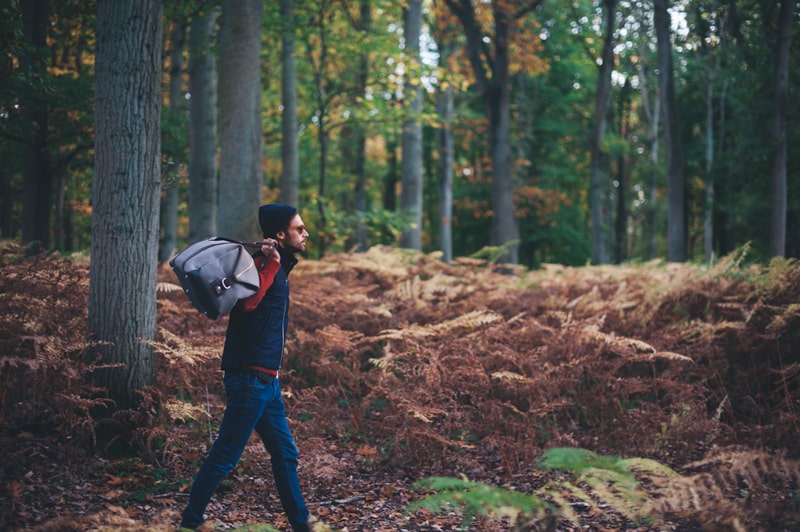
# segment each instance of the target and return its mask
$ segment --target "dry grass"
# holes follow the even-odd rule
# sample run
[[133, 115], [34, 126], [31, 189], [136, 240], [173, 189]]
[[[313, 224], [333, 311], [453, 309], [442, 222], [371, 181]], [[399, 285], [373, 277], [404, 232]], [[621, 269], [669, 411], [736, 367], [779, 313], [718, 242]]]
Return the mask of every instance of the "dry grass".
[[[376, 247], [364, 253], [330, 256], [321, 261], [302, 260], [293, 273], [289, 357], [282, 378], [297, 440], [306, 442], [315, 458], [306, 473], [325, 483], [341, 482], [344, 467], [339, 451], [352, 453], [362, 474], [389, 467], [413, 477], [463, 474], [484, 479], [520, 478], [533, 470], [535, 457], [550, 446], [581, 447], [603, 453], [652, 458], [684, 471], [679, 480], [659, 484], [652, 503], [661, 511], [704, 522], [702, 511], [742, 504], [741, 485], [748, 486], [747, 509], [731, 512], [743, 523], [763, 516], [754, 493], [780, 493], [788, 505], [796, 493], [800, 386], [800, 266], [792, 260], [745, 266], [741, 254], [725, 258], [711, 268], [655, 262], [649, 264], [574, 268], [548, 264], [536, 271], [503, 270], [478, 259], [461, 259], [445, 265], [436, 256]], [[99, 438], [89, 412], [103, 397], [83, 381], [88, 267], [56, 256], [20, 261], [7, 260], [0, 277], [0, 380], [0, 415], [5, 435], [57, 433], [88, 450], [101, 451], [109, 442]], [[197, 454], [172, 428], [189, 424], [204, 432], [220, 404], [218, 361], [226, 321], [212, 322], [192, 310], [166, 266], [159, 272], [159, 335], [152, 345], [160, 356], [159, 383], [144, 392], [140, 411], [120, 414], [117, 434], [140, 453], [182, 470]], [[13, 465], [6, 465], [5, 477], [18, 475]], [[719, 502], [699, 504], [699, 497]]]

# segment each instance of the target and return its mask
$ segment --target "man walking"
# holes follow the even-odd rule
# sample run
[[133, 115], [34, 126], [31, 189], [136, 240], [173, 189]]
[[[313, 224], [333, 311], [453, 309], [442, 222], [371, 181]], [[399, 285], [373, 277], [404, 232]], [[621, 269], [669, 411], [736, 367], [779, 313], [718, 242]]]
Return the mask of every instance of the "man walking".
[[221, 365], [227, 399], [225, 411], [216, 441], [194, 480], [188, 504], [182, 515], [181, 527], [195, 529], [203, 524], [205, 509], [219, 483], [237, 464], [253, 430], [257, 431], [269, 454], [276, 486], [283, 508], [294, 531], [309, 531], [309, 514], [302, 496], [297, 474], [298, 452], [288, 425], [278, 379], [282, 363], [288, 322], [289, 298], [288, 275], [297, 262], [295, 255], [305, 251], [309, 235], [296, 208], [288, 205], [271, 204], [260, 207], [258, 215], [265, 242], [254, 258], [260, 277], [260, 287], [257, 293], [239, 302], [230, 314]]

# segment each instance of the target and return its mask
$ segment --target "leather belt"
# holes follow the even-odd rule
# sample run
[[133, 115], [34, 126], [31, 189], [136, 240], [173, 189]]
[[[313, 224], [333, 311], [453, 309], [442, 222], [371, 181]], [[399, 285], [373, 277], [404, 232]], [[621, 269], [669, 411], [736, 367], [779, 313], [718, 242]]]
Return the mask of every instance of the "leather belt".
[[270, 383], [277, 377], [277, 371], [273, 370], [265, 371], [249, 368], [239, 368], [235, 369], [225, 370], [222, 378], [225, 379], [236, 374], [243, 373], [255, 376], [256, 377], [263, 382]]

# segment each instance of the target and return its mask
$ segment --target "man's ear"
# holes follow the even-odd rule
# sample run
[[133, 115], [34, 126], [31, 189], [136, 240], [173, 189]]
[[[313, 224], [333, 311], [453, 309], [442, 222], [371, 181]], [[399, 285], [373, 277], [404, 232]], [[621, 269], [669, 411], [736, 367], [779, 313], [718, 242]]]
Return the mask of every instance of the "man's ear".
[[275, 239], [282, 248], [286, 238], [286, 236], [287, 236], [285, 231], [281, 230], [276, 233], [275, 238]]

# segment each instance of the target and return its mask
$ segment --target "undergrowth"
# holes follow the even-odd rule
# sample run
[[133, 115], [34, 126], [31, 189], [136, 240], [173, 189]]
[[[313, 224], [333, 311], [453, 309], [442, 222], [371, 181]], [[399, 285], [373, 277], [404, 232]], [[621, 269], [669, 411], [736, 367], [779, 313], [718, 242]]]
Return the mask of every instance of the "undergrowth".
[[[596, 453], [657, 461], [680, 473], [671, 489], [680, 490], [683, 481], [715, 498], [717, 486], [728, 501], [742, 502], [741, 489], [754, 507], [757, 493], [778, 490], [790, 510], [798, 478], [787, 479], [771, 469], [798, 459], [800, 367], [800, 268], [796, 261], [777, 259], [766, 265], [745, 265], [741, 252], [709, 266], [662, 263], [574, 268], [548, 264], [535, 271], [505, 267], [480, 258], [464, 258], [445, 264], [437, 256], [377, 247], [366, 252], [331, 256], [319, 261], [304, 260], [293, 270], [289, 354], [281, 378], [296, 437], [304, 451], [303, 474], [317, 483], [341, 483], [352, 472], [330, 444], [355, 455], [360, 473], [391, 469], [415, 479], [468, 475], [477, 482], [536, 475], [536, 458], [549, 448], [583, 448]], [[141, 393], [142, 402], [136, 411], [118, 412], [100, 427], [90, 414], [95, 406], [110, 406], [103, 392], [86, 385], [85, 340], [89, 266], [83, 261], [54, 256], [14, 259], [6, 244], [0, 278], [0, 418], [5, 481], [24, 482], [25, 471], [12, 459], [25, 453], [22, 436], [55, 434], [76, 451], [106, 455], [117, 444], [180, 475], [192, 470], [203, 455], [176, 434], [175, 426], [191, 427], [212, 441], [221, 406], [219, 359], [226, 319], [213, 323], [192, 309], [166, 265], [159, 270], [158, 336], [151, 344], [159, 356], [158, 382]], [[745, 472], [748, 463], [756, 464], [760, 488], [723, 489], [724, 471]], [[673, 505], [653, 509], [703, 521], [697, 509], [687, 510], [689, 502], [658, 494]], [[764, 516], [749, 508], [733, 512], [745, 525]]]
[[689, 471], [714, 464], [707, 472], [682, 474], [653, 460], [639, 458], [623, 459], [617, 456], [605, 456], [578, 448], [550, 448], [537, 459], [539, 469], [566, 473], [545, 483], [533, 493], [523, 493], [516, 490], [458, 478], [431, 477], [417, 483], [418, 488], [430, 493], [409, 506], [409, 512], [423, 508], [437, 512], [457, 511], [463, 515], [462, 527], [479, 518], [487, 518], [491, 521], [509, 520], [512, 531], [555, 530], [558, 517], [580, 528], [583, 524], [575, 507], [580, 506], [592, 513], [619, 514], [635, 526], [666, 526], [665, 519], [677, 517], [696, 522], [705, 530], [728, 530], [744, 532], [749, 528], [743, 523], [758, 516], [770, 521], [776, 531], [796, 524], [796, 516], [782, 514], [769, 498], [769, 486], [796, 490], [800, 484], [800, 462], [758, 451], [746, 450], [716, 452], [707, 459], [688, 465]]

